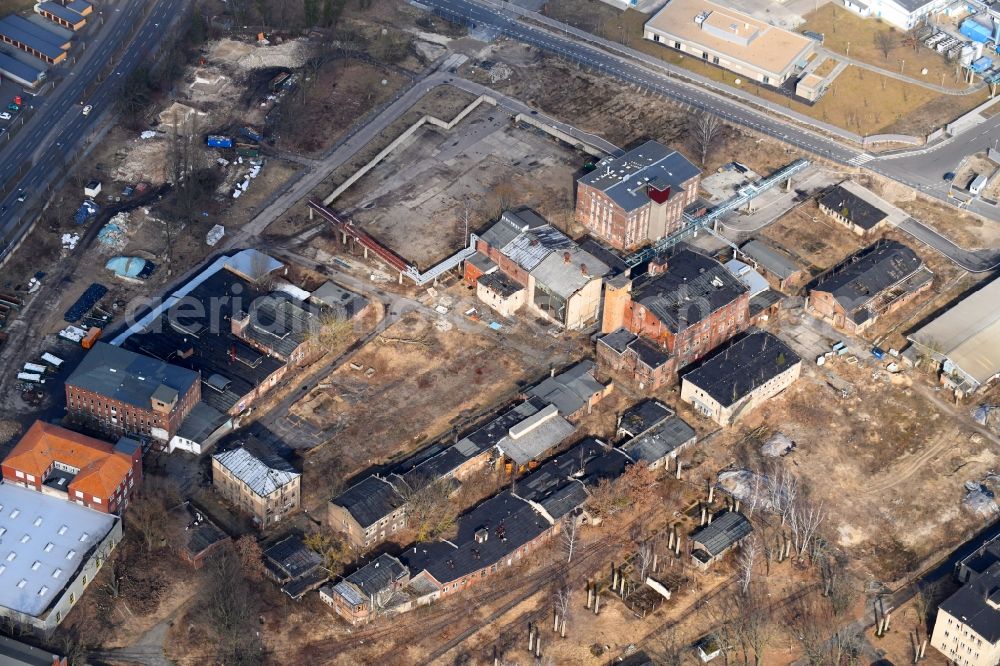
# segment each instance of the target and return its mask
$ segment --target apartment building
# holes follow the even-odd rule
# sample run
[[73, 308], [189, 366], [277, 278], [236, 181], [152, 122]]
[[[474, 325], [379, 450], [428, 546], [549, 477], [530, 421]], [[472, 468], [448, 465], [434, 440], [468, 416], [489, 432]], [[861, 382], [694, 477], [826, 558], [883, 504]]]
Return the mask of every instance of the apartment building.
[[265, 526], [273, 525], [297, 510], [300, 505], [300, 487], [301, 475], [285, 461], [275, 456], [266, 456], [252, 453], [244, 447], [214, 454], [212, 462], [213, 485], [223, 498], [236, 507], [251, 514], [258, 525]]
[[962, 587], [939, 605], [930, 644], [938, 650], [954, 664], [961, 666], [996, 666], [1000, 661], [1000, 538], [994, 538], [960, 562], [957, 568], [957, 575]]

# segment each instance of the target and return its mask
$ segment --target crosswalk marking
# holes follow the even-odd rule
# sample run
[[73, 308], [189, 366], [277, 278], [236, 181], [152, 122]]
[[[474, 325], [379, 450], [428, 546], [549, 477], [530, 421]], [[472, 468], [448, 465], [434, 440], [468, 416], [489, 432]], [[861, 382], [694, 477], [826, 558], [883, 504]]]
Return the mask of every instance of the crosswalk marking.
[[868, 153], [862, 153], [848, 160], [848, 164], [855, 166], [861, 166], [876, 158]]

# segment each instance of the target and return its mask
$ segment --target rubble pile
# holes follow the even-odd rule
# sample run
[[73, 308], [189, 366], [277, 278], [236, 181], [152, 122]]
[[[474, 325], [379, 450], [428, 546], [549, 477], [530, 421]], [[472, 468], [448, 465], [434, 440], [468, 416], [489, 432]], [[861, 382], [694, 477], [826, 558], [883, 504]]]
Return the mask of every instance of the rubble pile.
[[100, 231], [97, 238], [102, 247], [116, 251], [121, 251], [127, 243], [129, 238], [128, 234], [129, 228], [129, 216], [127, 212], [120, 212], [113, 217]]

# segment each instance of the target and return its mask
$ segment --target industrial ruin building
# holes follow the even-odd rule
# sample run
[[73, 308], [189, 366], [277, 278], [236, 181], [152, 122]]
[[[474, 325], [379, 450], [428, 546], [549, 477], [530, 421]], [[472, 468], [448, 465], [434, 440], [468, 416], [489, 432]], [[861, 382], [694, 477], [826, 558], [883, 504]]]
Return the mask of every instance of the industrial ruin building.
[[[651, 342], [669, 355], [669, 367], [657, 371], [664, 374], [653, 385], [659, 385], [666, 376], [673, 377], [677, 370], [701, 358], [749, 326], [749, 292], [746, 286], [719, 262], [682, 244], [671, 255], [651, 261], [647, 273], [634, 280], [619, 275], [606, 286], [602, 332], [616, 335], [605, 345], [610, 349], [599, 352], [604, 359], [613, 359], [612, 351], [621, 357], [635, 341], [627, 340], [621, 329]], [[645, 365], [661, 365], [658, 358]], [[637, 365], [623, 360], [622, 365]]]
[[914, 251], [901, 243], [891, 240], [881, 240], [844, 260], [815, 281], [810, 288], [806, 308], [814, 315], [827, 320], [833, 325], [851, 334], [860, 334], [881, 317], [898, 309], [932, 287], [933, 274]]
[[773, 397], [795, 382], [801, 371], [801, 359], [786, 343], [768, 332], [753, 330], [706, 360], [694, 369], [682, 375], [681, 400], [694, 406], [697, 411], [723, 426], [731, 425], [765, 401]]

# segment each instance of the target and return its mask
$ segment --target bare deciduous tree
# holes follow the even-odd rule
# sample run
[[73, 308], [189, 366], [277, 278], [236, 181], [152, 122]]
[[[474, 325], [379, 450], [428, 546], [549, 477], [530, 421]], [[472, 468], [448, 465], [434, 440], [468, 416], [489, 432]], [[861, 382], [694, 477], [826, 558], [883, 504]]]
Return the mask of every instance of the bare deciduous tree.
[[454, 525], [459, 511], [451, 499], [451, 488], [447, 481], [439, 479], [422, 484], [415, 488], [410, 488], [401, 483], [399, 490], [406, 503], [406, 513], [408, 524], [416, 530], [416, 538], [421, 541], [438, 537]]
[[201, 607], [215, 635], [219, 661], [228, 664], [247, 665], [260, 663], [262, 655], [262, 645], [255, 625], [257, 612], [255, 598], [243, 574], [242, 566], [236, 554], [230, 550], [211, 560], [206, 569], [206, 579], [202, 588]]
[[254, 581], [258, 581], [263, 580], [265, 573], [263, 550], [255, 538], [251, 534], [247, 534], [237, 539], [234, 543], [234, 549], [239, 559], [244, 576], [249, 580]]
[[785, 525], [790, 509], [794, 506], [798, 491], [798, 483], [794, 476], [777, 464], [766, 477], [767, 491], [767, 498], [772, 511], [781, 517], [781, 526]]
[[343, 569], [345, 562], [351, 559], [352, 554], [349, 543], [338, 535], [326, 530], [319, 529], [305, 536], [303, 543], [306, 547], [321, 555], [324, 560], [324, 568], [332, 575], [338, 575]]
[[753, 534], [742, 543], [740, 553], [737, 559], [738, 574], [741, 590], [744, 595], [748, 592], [752, 579], [755, 565], [761, 553], [761, 545], [759, 537], [755, 534]]
[[171, 480], [158, 476], [148, 476], [140, 487], [125, 517], [125, 521], [129, 529], [135, 531], [140, 537], [142, 545], [146, 553], [156, 550], [170, 534], [173, 523], [168, 516], [168, 510], [179, 502], [179, 493], [176, 486]]
[[651, 573], [653, 563], [656, 556], [655, 544], [650, 540], [639, 545], [636, 554], [636, 564], [638, 565], [640, 582], [644, 583], [649, 573]]
[[701, 112], [690, 117], [688, 125], [688, 132], [694, 147], [700, 159], [700, 163], [704, 166], [710, 153], [711, 153], [720, 137], [722, 123], [716, 115], [706, 112]]
[[567, 559], [567, 564], [572, 562], [576, 543], [578, 539], [580, 526], [574, 515], [569, 514], [564, 517], [562, 524], [562, 543]]
[[789, 609], [789, 623], [800, 641], [803, 651], [803, 658], [809, 664], [816, 666], [841, 666], [857, 663], [861, 644], [857, 634], [847, 630], [835, 630], [831, 635], [831, 627], [836, 627], [837, 622], [830, 605], [821, 597], [813, 593], [801, 598]]
[[572, 591], [570, 587], [566, 586], [562, 586], [555, 591], [553, 596], [554, 612], [554, 630], [558, 629], [561, 637], [565, 638], [566, 634], [568, 619], [572, 609]]
[[885, 60], [888, 60], [889, 55], [896, 45], [896, 36], [894, 32], [889, 30], [885, 30], [876, 32], [874, 38], [875, 45], [878, 50], [882, 52]]
[[822, 502], [816, 503], [805, 499], [801, 499], [793, 504], [788, 512], [788, 524], [792, 534], [793, 542], [800, 560], [804, 558], [807, 551], [816, 535], [818, 529], [826, 517], [826, 511]]

